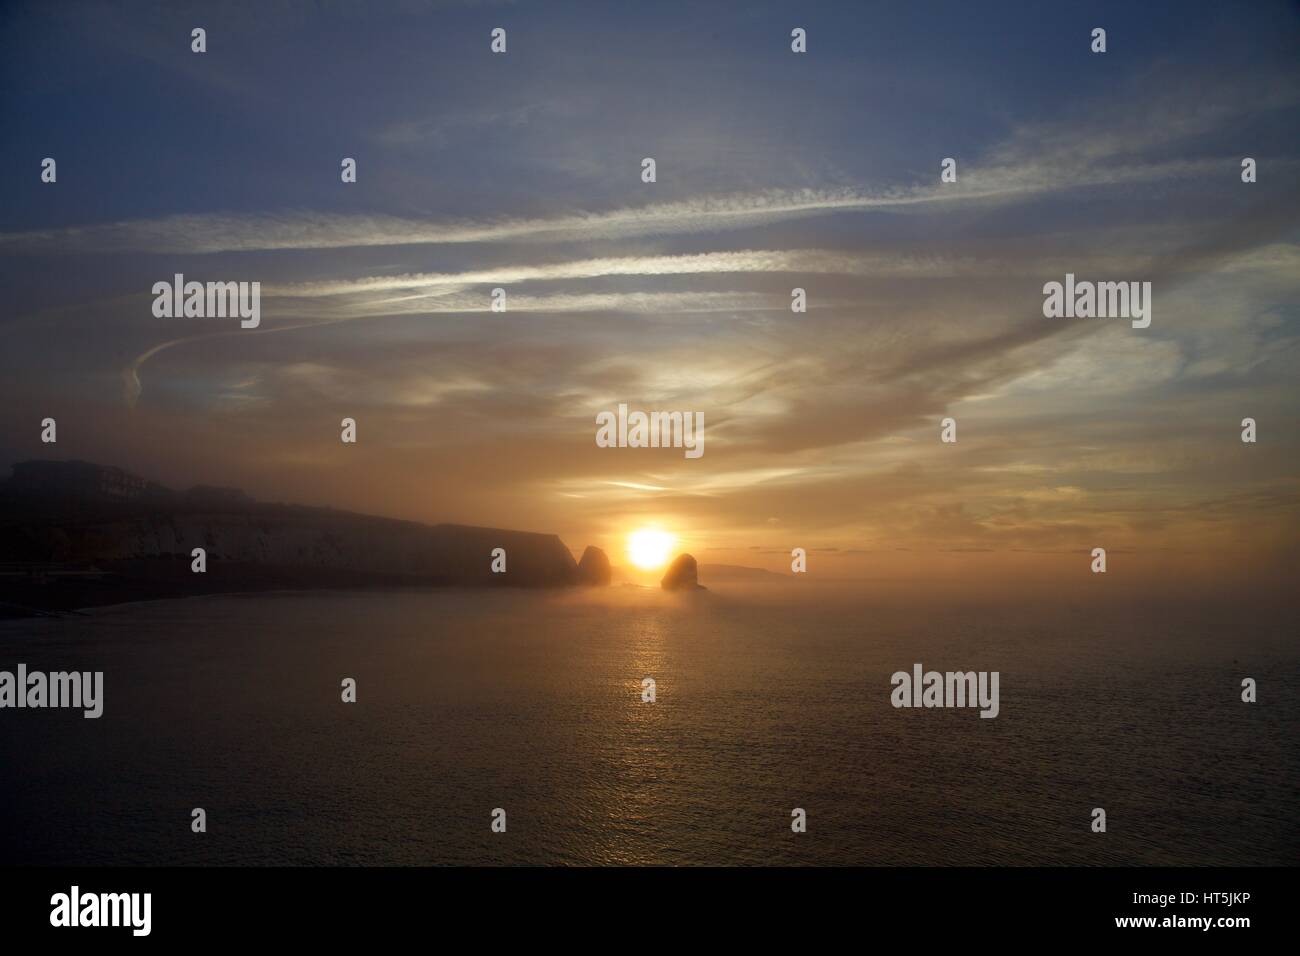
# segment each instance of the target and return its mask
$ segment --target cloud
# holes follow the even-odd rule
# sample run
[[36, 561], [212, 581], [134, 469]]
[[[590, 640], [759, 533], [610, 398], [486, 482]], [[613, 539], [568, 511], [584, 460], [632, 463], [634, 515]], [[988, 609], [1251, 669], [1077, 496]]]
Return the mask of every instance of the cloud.
[[1078, 174], [1042, 164], [974, 170], [963, 175], [963, 185], [904, 186], [876, 191], [852, 188], [785, 190], [698, 197], [687, 200], [539, 218], [501, 218], [493, 220], [420, 220], [382, 215], [348, 215], [300, 211], [266, 215], [195, 214], [55, 229], [0, 233], [0, 254], [65, 253], [158, 253], [181, 254], [483, 243], [517, 240], [582, 241], [712, 233], [768, 225], [781, 221], [833, 213], [904, 210], [942, 204], [1021, 200], [1046, 192], [1076, 189], [1092, 185], [1131, 184], [1210, 174], [1224, 162], [1180, 160], [1156, 164], [1122, 166], [1091, 174]]
[[[942, 185], [925, 122], [904, 128], [886, 150], [838, 131], [811, 146], [748, 114], [719, 131], [693, 116], [687, 130], [661, 123], [676, 179], [644, 193], [609, 186], [608, 153], [643, 154], [629, 131], [643, 116], [600, 127], [608, 99], [593, 93], [576, 112], [530, 103], [447, 109], [408, 89], [405, 113], [381, 112], [348, 132], [373, 152], [363, 189], [268, 213], [193, 212], [0, 234], [0, 269], [29, 286], [28, 263], [112, 288], [75, 308], [13, 320], [4, 365], [21, 428], [56, 387], [92, 405], [120, 386], [132, 411], [117, 440], [170, 450], [168, 436], [193, 428], [192, 460], [247, 474], [293, 499], [305, 490], [335, 504], [427, 518], [612, 528], [640, 509], [747, 544], [779, 528], [817, 548], [890, 553], [910, 547], [973, 554], [1012, 549], [1073, 554], [1100, 536], [1115, 550], [1227, 544], [1294, 530], [1296, 442], [1284, 425], [1293, 419], [1297, 268], [1295, 150], [1266, 155], [1259, 185], [1239, 183], [1239, 153], [1274, 112], [1294, 107], [1293, 84], [1263, 83], [1253, 100], [1236, 81], [1180, 88], [1175, 72], [1154, 70], [1087, 103], [1067, 99], [1049, 120], [979, 116], [951, 133], [960, 181]], [[183, 266], [263, 280], [263, 327], [253, 330], [152, 320], [144, 293], [151, 281], [181, 270], [176, 258], [199, 255]], [[703, 411], [708, 435], [705, 458], [595, 448], [593, 413], [618, 404]], [[1065, 275], [1154, 282], [1155, 322], [1145, 334], [1115, 323], [1043, 319], [1041, 283]], [[521, 179], [452, 167], [451, 153], [505, 162], [482, 145], [498, 133], [513, 143], [507, 158]], [[331, 455], [341, 414], [361, 421], [365, 465]], [[1268, 440], [1242, 455], [1234, 423], [1255, 414]], [[60, 355], [48, 389], [29, 387], [23, 367]], [[412, 159], [428, 147], [449, 154], [437, 177]], [[593, 189], [573, 189], [572, 159], [585, 153]], [[938, 442], [938, 421], [958, 417], [958, 445]], [[808, 288], [810, 311], [790, 313], [789, 288]], [[507, 288], [507, 313], [490, 312], [490, 288]], [[393, 189], [385, 205], [371, 205], [379, 181]], [[407, 183], [430, 179], [447, 200]], [[718, 166], [715, 180], [686, 176]], [[890, 165], [910, 150], [927, 156]]]

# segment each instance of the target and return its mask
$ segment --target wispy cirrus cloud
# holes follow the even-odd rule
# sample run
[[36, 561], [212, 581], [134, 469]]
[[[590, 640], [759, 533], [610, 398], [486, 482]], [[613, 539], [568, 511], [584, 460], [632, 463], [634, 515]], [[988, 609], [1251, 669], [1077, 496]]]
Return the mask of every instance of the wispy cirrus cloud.
[[976, 169], [964, 173], [961, 184], [903, 186], [877, 190], [855, 188], [782, 190], [699, 197], [681, 201], [526, 219], [429, 221], [382, 215], [349, 215], [303, 211], [261, 215], [195, 214], [54, 229], [0, 233], [0, 254], [103, 253], [179, 253], [184, 254], [486, 243], [506, 241], [574, 241], [639, 238], [711, 233], [768, 225], [782, 221], [834, 213], [908, 210], [943, 204], [1019, 200], [1044, 193], [1092, 186], [1134, 184], [1209, 175], [1232, 162], [1228, 159], [1131, 164], [1075, 175], [1051, 165], [1032, 164]]

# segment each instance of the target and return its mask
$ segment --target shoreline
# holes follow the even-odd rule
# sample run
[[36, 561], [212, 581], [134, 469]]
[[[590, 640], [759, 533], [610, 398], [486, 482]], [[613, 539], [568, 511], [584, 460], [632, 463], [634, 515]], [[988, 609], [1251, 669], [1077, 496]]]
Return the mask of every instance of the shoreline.
[[578, 585], [528, 585], [505, 582], [478, 586], [439, 578], [362, 574], [325, 569], [256, 567], [263, 573], [251, 574], [248, 567], [236, 570], [228, 568], [200, 584], [189, 578], [148, 577], [108, 574], [93, 580], [60, 580], [47, 583], [23, 582], [0, 585], [0, 621], [83, 615], [107, 607], [214, 596], [235, 596], [247, 594], [404, 590], [462, 589], [488, 591], [497, 589], [563, 591], [582, 587]]

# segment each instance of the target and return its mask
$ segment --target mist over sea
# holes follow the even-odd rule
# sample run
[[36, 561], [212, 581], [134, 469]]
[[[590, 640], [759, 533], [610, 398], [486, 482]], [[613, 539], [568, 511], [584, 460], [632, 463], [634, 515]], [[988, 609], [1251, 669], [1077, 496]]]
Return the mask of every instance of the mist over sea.
[[[104, 717], [87, 721], [79, 711], [0, 711], [0, 864], [933, 864], [1296, 864], [1300, 853], [1294, 809], [1300, 778], [1297, 626], [1295, 611], [1216, 611], [1200, 607], [967, 606], [812, 593], [783, 582], [678, 594], [631, 588], [578, 591], [455, 590], [269, 593], [123, 605], [63, 618], [0, 622], [0, 669], [104, 670]], [[999, 670], [1000, 716], [981, 720], [976, 709], [893, 709], [889, 676], [918, 662], [933, 670]], [[1258, 680], [1259, 702], [1240, 702], [1241, 678]], [[1106, 808], [1108, 833], [1090, 833], [1092, 808]], [[358, 703], [341, 703], [340, 681], [356, 678]], [[791, 809], [807, 809], [808, 832], [791, 833]], [[490, 832], [491, 810], [507, 810], [507, 833]], [[207, 810], [207, 833], [190, 832], [194, 807]], [[657, 680], [657, 702], [641, 702], [643, 677]]]

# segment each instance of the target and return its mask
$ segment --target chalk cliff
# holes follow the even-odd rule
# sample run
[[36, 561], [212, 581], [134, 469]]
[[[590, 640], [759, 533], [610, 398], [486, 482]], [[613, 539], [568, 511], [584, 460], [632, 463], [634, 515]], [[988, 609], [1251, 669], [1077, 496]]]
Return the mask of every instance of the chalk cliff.
[[[580, 583], [579, 567], [557, 535], [450, 524], [427, 525], [328, 509], [256, 502], [234, 489], [197, 488], [180, 494], [117, 470], [81, 462], [35, 462], [14, 466], [15, 477], [0, 485], [0, 563], [7, 571], [0, 587], [34, 567], [55, 576], [87, 568], [133, 580], [167, 580], [202, 591], [211, 589], [220, 577], [232, 591], [274, 580], [309, 588], [315, 579], [330, 587], [390, 583], [478, 586], [560, 587]], [[208, 567], [206, 576], [189, 572], [193, 548], [204, 548]], [[586, 583], [600, 583], [599, 560], [587, 555]], [[506, 550], [505, 573], [491, 571], [496, 547]]]

